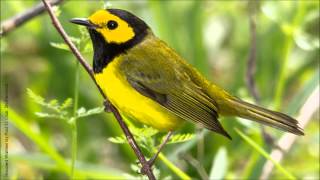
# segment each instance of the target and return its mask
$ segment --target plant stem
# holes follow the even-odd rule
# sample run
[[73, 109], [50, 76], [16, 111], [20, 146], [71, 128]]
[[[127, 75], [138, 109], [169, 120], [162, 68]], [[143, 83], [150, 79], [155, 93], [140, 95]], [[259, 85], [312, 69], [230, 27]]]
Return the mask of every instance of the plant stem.
[[71, 162], [71, 179], [74, 179], [74, 173], [76, 160], [77, 154], [77, 129], [76, 120], [71, 123], [72, 135], [72, 146], [71, 151], [72, 149]]
[[194, 48], [190, 49], [193, 54], [193, 62], [192, 62], [196, 69], [197, 69], [206, 77], [211, 78], [210, 73], [210, 68], [206, 51], [205, 50], [203, 39], [203, 33], [199, 33], [203, 31], [203, 22], [204, 24], [203, 18], [203, 14], [204, 1], [194, 1], [189, 16], [190, 26], [188, 27], [189, 35], [191, 39], [191, 44], [192, 42]]
[[249, 13], [248, 11], [249, 17], [250, 39], [250, 45], [249, 56], [247, 61], [246, 76], [245, 76], [247, 88], [257, 104], [261, 103], [260, 102], [260, 94], [257, 88], [255, 80], [256, 67], [257, 47], [257, 39], [256, 20], [256, 14], [258, 6], [257, 2], [255, 1], [248, 1], [248, 5]]
[[204, 141], [205, 137], [204, 139], [203, 133], [201, 133], [201, 129], [199, 128], [196, 129], [197, 146], [197, 160], [201, 163], [204, 159], [205, 144]]
[[73, 117], [76, 118], [72, 121], [71, 122], [72, 139], [71, 156], [71, 179], [75, 178], [74, 177], [74, 174], [75, 166], [77, 155], [77, 124], [76, 120], [78, 106], [79, 90], [79, 63], [77, 60], [76, 64], [75, 73], [75, 79], [74, 98], [74, 102]]
[[292, 42], [293, 42], [292, 36], [288, 34], [285, 40], [284, 51], [283, 60], [280, 66], [281, 68], [278, 82], [276, 90], [274, 104], [275, 102], [275, 108], [279, 110], [281, 106], [282, 102], [283, 91], [286, 78], [286, 73], [289, 56], [293, 46]]
[[[296, 140], [298, 136], [291, 134], [286, 133], [278, 140], [277, 145], [282, 150], [281, 152], [278, 148], [274, 148], [271, 152], [270, 155], [270, 159], [264, 164], [261, 175], [258, 179], [270, 179], [269, 177], [275, 165], [276, 168], [278, 163], [282, 160], [285, 155], [285, 152], [288, 152], [293, 145], [293, 144]], [[302, 128], [306, 127], [310, 120], [313, 120], [312, 116], [319, 110], [319, 101], [318, 101], [320, 96], [319, 93], [319, 85], [315, 87], [313, 91], [307, 99], [300, 109], [299, 114], [297, 118]]]
[[[166, 158], [164, 154], [160, 152], [158, 157], [159, 157], [160, 160], [164, 162], [163, 163], [167, 165], [167, 167], [173, 171], [177, 176], [184, 180], [189, 180], [193, 179], [189, 176], [174, 164], [168, 159]], [[157, 150], [155, 147], [153, 151], [156, 152]]]
[[239, 130], [236, 127], [235, 129], [236, 133], [246, 142], [253, 147], [253, 148], [267, 159], [271, 161], [280, 172], [288, 179], [296, 179], [295, 177], [282, 166], [269, 155], [262, 147], [253, 140], [247, 136]]
[[77, 114], [76, 114], [78, 109], [78, 105], [79, 93], [79, 62], [77, 61], [76, 60], [75, 76], [75, 81], [74, 96], [74, 104], [73, 115], [75, 118]]
[[[45, 8], [43, 4], [41, 2], [33, 7], [21, 13], [16, 15], [9, 19], [5, 20], [1, 23], [1, 28], [0, 36], [3, 37], [7, 35], [10, 32], [14, 30], [30, 20], [46, 11], [45, 10]], [[59, 4], [63, 2], [63, 0], [53, 0], [49, 2], [52, 4], [50, 5], [55, 5]]]
[[286, 36], [285, 40], [284, 49], [281, 66], [278, 83], [276, 87], [276, 91], [274, 99], [275, 107], [276, 109], [280, 109], [282, 102], [283, 95], [287, 73], [287, 67], [292, 49], [293, 49], [294, 41], [294, 32], [296, 31], [297, 27], [297, 26], [302, 19], [305, 13], [305, 9], [304, 3], [298, 1], [297, 4], [298, 11], [295, 16], [289, 28], [286, 26], [282, 25], [282, 28]]
[[[72, 42], [62, 26], [60, 22], [54, 14], [51, 5], [46, 1], [48, 0], [42, 0], [46, 8], [54, 26], [69, 47], [72, 52], [75, 56], [78, 61], [88, 73], [95, 84], [99, 91], [106, 101], [108, 100], [106, 96], [102, 91], [100, 87], [95, 80], [93, 71], [91, 67], [83, 57], [79, 51]], [[126, 136], [127, 140], [131, 147], [134, 151], [140, 162], [143, 167], [146, 167], [145, 170], [144, 174], [147, 175], [150, 180], [155, 180], [155, 177], [150, 166], [148, 164], [145, 157], [142, 153], [135, 140], [132, 134], [123, 120], [118, 110], [110, 103], [108, 109], [110, 109], [121, 127], [123, 131]]]

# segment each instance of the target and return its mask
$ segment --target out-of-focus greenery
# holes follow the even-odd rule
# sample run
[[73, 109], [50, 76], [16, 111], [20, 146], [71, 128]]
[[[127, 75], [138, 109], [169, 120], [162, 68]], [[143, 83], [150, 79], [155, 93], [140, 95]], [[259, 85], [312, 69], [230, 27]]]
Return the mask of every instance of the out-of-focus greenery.
[[[112, 179], [142, 177], [135, 172], [139, 169], [134, 153], [124, 139], [121, 130], [111, 114], [101, 113], [102, 97], [86, 72], [76, 62], [75, 58], [65, 47], [61, 38], [53, 27], [48, 15], [40, 15], [1, 39], [1, 84], [8, 84], [9, 116], [9, 178], [40, 179], [63, 179], [71, 176], [71, 157], [76, 155], [75, 178]], [[96, 10], [107, 6], [129, 10], [146, 21], [157, 35], [164, 40], [189, 62], [199, 69], [206, 77], [235, 95], [247, 100], [253, 100], [245, 84], [245, 75], [250, 46], [250, 35], [248, 11], [248, 2], [244, 1], [87, 1], [66, 1], [57, 8], [56, 12], [67, 33], [72, 36], [85, 57], [91, 62], [92, 56], [91, 43], [83, 30], [72, 24], [68, 20], [75, 17], [87, 17]], [[319, 1], [259, 1], [256, 17], [257, 28], [257, 69], [255, 78], [263, 106], [278, 110], [296, 117], [299, 110], [312, 91], [319, 85]], [[267, 159], [272, 146], [263, 141], [259, 125], [244, 120], [220, 117], [222, 124], [233, 137], [232, 141], [205, 130], [198, 131], [191, 125], [187, 125], [176, 132], [175, 139], [165, 147], [157, 161], [154, 170], [158, 178], [204, 178], [219, 179], [258, 178]], [[314, 116], [305, 129], [306, 136], [298, 137], [294, 145], [271, 175], [271, 179], [282, 179], [293, 176], [299, 178], [319, 179], [319, 116]], [[137, 139], [147, 157], [151, 156], [164, 134], [127, 120], [134, 134], [143, 134]], [[31, 7], [39, 1], [1, 0], [1, 22]], [[267, 127], [266, 131], [277, 139], [284, 133]], [[1, 109], [5, 106], [2, 98]]]

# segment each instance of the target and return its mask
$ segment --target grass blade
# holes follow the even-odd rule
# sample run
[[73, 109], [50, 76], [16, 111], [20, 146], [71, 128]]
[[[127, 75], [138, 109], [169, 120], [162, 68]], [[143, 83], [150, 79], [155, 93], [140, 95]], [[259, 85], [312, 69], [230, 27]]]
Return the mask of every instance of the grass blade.
[[7, 107], [8, 113], [8, 120], [18, 129], [30, 139], [43, 151], [58, 164], [56, 165], [59, 166], [66, 174], [70, 175], [70, 169], [67, 163], [61, 155], [56, 151], [54, 147], [47, 143], [49, 141], [47, 141], [39, 134], [33, 131], [32, 129], [24, 118], [18, 115], [15, 111], [10, 108], [5, 106], [5, 105], [2, 101], [1, 104], [1, 109], [6, 109]]
[[286, 177], [286, 178], [291, 179], [296, 179], [295, 177], [282, 166], [277, 162], [271, 158], [269, 154], [261, 147], [250, 138], [244, 134], [239, 130], [236, 127], [235, 129], [236, 133], [238, 133], [243, 140], [244, 140], [250, 145], [258, 152], [267, 159], [271, 161], [279, 171], [283, 173]]
[[227, 170], [228, 165], [228, 161], [227, 152], [225, 147], [220, 147], [214, 159], [213, 160], [212, 167], [210, 172], [209, 179], [223, 179]]

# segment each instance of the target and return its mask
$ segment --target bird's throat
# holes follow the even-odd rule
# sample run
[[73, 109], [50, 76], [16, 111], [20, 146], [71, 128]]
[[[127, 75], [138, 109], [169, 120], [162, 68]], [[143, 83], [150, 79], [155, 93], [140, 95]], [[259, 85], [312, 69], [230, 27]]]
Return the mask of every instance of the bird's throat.
[[96, 31], [92, 29], [88, 29], [90, 36], [92, 41], [94, 54], [93, 55], [93, 67], [94, 73], [101, 73], [105, 66], [106, 67], [118, 54], [123, 53], [118, 51], [113, 50], [113, 46], [107, 43], [106, 42], [101, 34]]
[[93, 29], [88, 29], [90, 36], [92, 41], [94, 54], [93, 59], [93, 67], [94, 73], [101, 73], [104, 68], [116, 57], [124, 53], [135, 45], [141, 42], [147, 34], [147, 32], [141, 33], [137, 36], [133, 37], [134, 38], [128, 41], [129, 42], [119, 44], [115, 43], [107, 43], [103, 36], [98, 32]]

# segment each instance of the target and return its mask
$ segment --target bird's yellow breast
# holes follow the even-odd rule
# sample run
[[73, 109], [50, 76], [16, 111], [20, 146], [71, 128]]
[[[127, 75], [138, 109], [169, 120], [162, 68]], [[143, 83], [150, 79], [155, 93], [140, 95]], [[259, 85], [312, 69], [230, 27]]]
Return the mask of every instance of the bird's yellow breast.
[[100, 73], [95, 74], [95, 78], [98, 84], [106, 95], [112, 104], [119, 110], [121, 114], [131, 117], [143, 123], [151, 126], [159, 130], [166, 131], [175, 129], [182, 124], [182, 119], [170, 112], [160, 105], [153, 100], [147, 97], [142, 95], [133, 88], [128, 82], [124, 74], [118, 69], [122, 60], [120, 56], [108, 64], [106, 68]]

